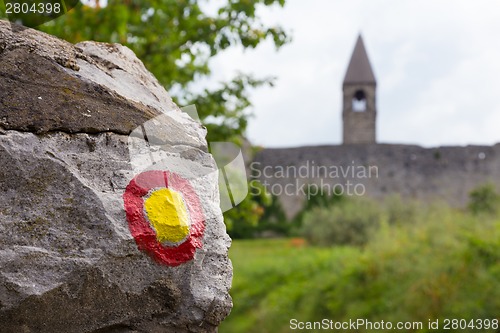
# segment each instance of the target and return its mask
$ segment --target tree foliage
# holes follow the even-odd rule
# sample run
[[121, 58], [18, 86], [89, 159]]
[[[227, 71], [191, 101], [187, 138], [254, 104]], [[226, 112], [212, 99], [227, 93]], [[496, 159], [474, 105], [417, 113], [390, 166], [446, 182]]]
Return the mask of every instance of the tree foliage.
[[259, 6], [284, 6], [285, 0], [230, 0], [221, 4], [218, 8], [214, 8], [213, 2], [196, 0], [108, 0], [105, 6], [98, 0], [92, 5], [80, 4], [66, 14], [40, 27], [44, 31], [74, 43], [86, 40], [91, 40], [123, 44], [131, 48], [170, 93], [178, 105], [196, 104], [201, 119], [209, 130], [208, 141], [234, 140], [244, 132], [247, 125], [250, 89], [256, 87], [273, 83], [272, 77], [256, 78], [246, 73], [237, 73], [234, 78], [215, 87], [202, 89], [194, 84], [211, 74], [210, 59], [230, 47], [254, 48], [267, 39], [271, 39], [277, 49], [288, 42], [289, 38], [280, 26], [267, 26], [257, 17], [256, 12]]
[[[95, 0], [89, 4], [80, 3], [72, 10], [56, 19], [38, 27], [41, 30], [59, 37], [73, 43], [89, 40], [122, 44], [128, 46], [165, 87], [178, 105], [183, 106], [195, 104], [202, 123], [208, 128], [208, 142], [229, 141], [238, 142], [246, 130], [251, 102], [248, 95], [251, 89], [264, 85], [272, 85], [274, 79], [270, 77], [257, 78], [247, 73], [236, 73], [232, 79], [222, 82], [216, 87], [202, 88], [199, 82], [211, 75], [210, 59], [231, 47], [251, 49], [269, 39], [278, 49], [290, 40], [286, 33], [280, 26], [267, 26], [258, 18], [257, 11], [259, 7], [274, 6], [284, 6], [286, 0], [229, 0], [218, 2], [202, 0]], [[225, 217], [229, 229], [236, 233], [248, 227], [254, 226], [262, 215], [267, 199], [264, 195], [255, 197], [248, 196], [237, 208], [226, 212]]]

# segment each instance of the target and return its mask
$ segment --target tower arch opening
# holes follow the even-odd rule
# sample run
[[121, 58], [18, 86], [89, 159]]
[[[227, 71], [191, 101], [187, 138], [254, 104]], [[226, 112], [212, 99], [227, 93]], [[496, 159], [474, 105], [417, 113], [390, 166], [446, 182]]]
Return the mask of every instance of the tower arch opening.
[[355, 112], [365, 112], [367, 109], [367, 102], [366, 95], [364, 91], [360, 89], [358, 89], [355, 93], [352, 99], [352, 110]]

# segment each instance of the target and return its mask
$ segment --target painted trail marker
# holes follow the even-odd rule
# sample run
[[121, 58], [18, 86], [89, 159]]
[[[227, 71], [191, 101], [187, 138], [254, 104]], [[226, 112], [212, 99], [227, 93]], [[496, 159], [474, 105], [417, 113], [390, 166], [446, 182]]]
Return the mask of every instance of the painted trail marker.
[[[218, 176], [219, 190], [219, 202], [222, 213], [238, 205], [247, 196], [248, 190], [245, 165], [241, 149], [231, 142], [211, 142], [208, 146], [214, 162], [196, 163], [189, 156], [201, 153], [205, 150], [199, 143], [204, 142], [206, 133], [198, 131], [184, 133], [177, 124], [191, 124], [194, 118], [199, 124], [199, 118], [195, 106], [187, 106], [180, 112], [179, 108], [167, 111], [147, 121], [133, 130], [128, 137], [128, 145], [131, 167], [135, 177], [129, 183], [123, 196], [129, 228], [140, 250], [146, 252], [158, 262], [171, 266], [176, 266], [193, 259], [196, 249], [202, 247], [202, 240], [207, 218], [204, 213], [200, 200], [192, 185], [206, 182], [209, 178]], [[192, 139], [198, 140], [193, 144]]]
[[127, 220], [131, 233], [135, 240], [139, 250], [146, 252], [159, 263], [171, 266], [177, 266], [193, 259], [196, 249], [202, 247], [202, 239], [205, 227], [205, 220], [200, 201], [190, 182], [177, 174], [167, 171], [151, 170], [140, 173], [130, 181], [123, 196]]

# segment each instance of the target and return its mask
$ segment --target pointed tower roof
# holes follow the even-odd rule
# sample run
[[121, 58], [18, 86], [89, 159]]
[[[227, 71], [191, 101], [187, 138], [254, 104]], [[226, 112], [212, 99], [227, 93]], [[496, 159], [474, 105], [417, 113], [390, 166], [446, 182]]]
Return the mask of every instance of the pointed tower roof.
[[343, 84], [357, 84], [361, 83], [368, 84], [375, 84], [376, 80], [365, 48], [361, 34], [360, 34], [356, 42], [354, 50], [352, 54], [350, 62], [345, 76]]

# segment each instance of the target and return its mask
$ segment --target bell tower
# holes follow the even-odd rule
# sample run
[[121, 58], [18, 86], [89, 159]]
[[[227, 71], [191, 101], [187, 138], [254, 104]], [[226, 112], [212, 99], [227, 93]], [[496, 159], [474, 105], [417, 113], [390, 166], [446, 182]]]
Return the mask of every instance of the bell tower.
[[343, 110], [342, 114], [343, 120], [343, 144], [372, 143], [376, 143], [376, 81], [361, 35], [359, 35], [352, 54], [343, 83]]

